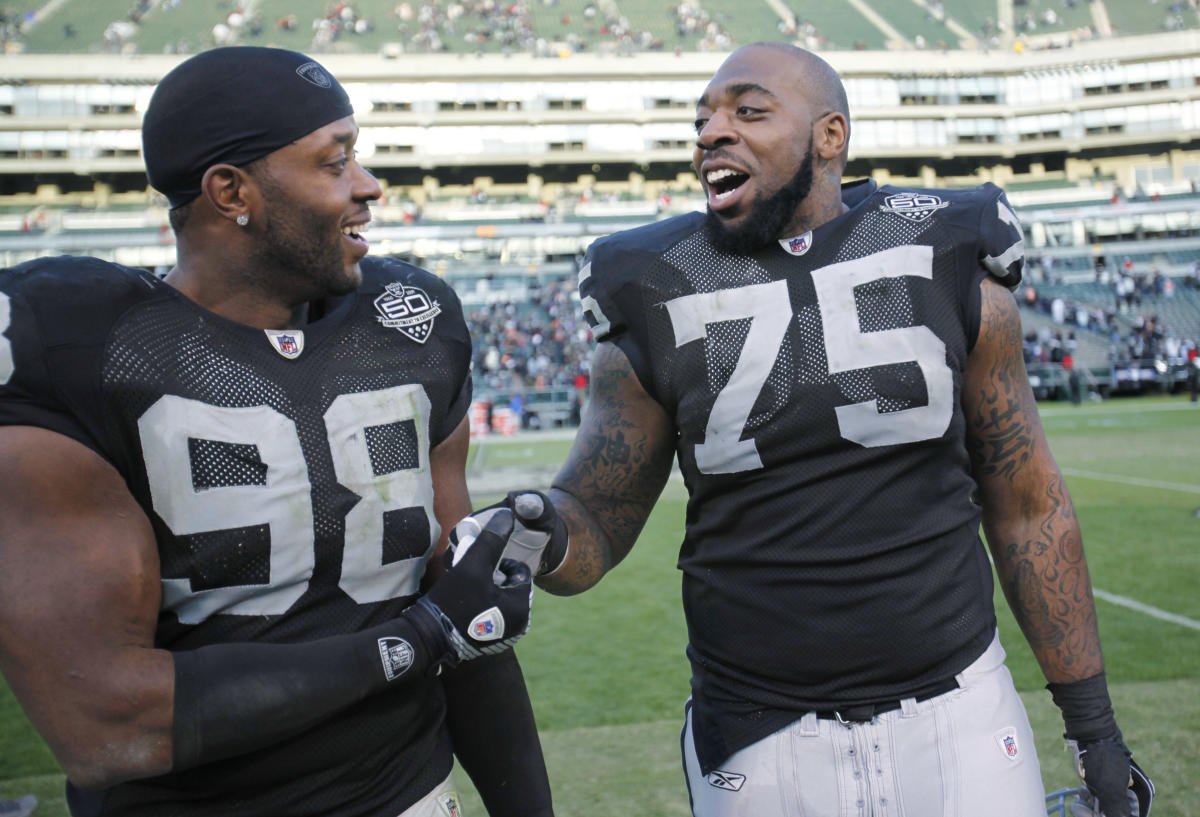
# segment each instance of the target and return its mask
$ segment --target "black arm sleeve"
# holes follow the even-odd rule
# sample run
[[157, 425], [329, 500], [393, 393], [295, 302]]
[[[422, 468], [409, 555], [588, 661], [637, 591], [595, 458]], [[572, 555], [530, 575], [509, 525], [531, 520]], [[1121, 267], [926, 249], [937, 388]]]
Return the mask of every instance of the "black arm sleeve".
[[174, 654], [175, 680], [173, 734], [173, 772], [267, 747], [300, 733], [370, 695], [412, 679], [437, 672], [452, 653], [441, 626], [419, 605], [413, 605], [397, 618], [369, 630], [295, 644], [228, 643], [211, 645]]
[[442, 676], [447, 700], [447, 718], [455, 754], [477, 788], [491, 817], [553, 817], [549, 781], [528, 693], [518, 661], [512, 650], [501, 654], [465, 663]]

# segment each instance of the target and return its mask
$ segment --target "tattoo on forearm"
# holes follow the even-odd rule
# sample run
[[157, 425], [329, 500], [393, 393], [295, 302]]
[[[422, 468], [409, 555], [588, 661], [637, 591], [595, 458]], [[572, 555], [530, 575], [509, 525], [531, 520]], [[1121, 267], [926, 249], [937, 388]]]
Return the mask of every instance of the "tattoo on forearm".
[[[651, 436], [630, 418], [631, 412], [624, 396], [624, 385], [634, 376], [623, 354], [602, 343], [593, 357], [593, 401], [567, 461], [553, 483], [557, 491], [570, 497], [562, 503], [572, 528], [572, 562], [581, 580], [596, 581], [632, 545], [657, 497], [670, 465], [669, 452], [651, 450]], [[602, 508], [604, 513], [593, 513], [594, 508]]]
[[1028, 388], [1021, 350], [1019, 323], [1014, 327], [1001, 309], [988, 309], [987, 300], [1012, 297], [998, 287], [983, 287], [982, 297], [985, 301], [980, 335], [1000, 344], [992, 366], [979, 387], [974, 415], [966, 419], [973, 429], [969, 437], [970, 455], [978, 476], [1002, 476], [1011, 482], [1033, 455], [1036, 438], [1036, 415], [1023, 394]]
[[1047, 487], [1046, 496], [1054, 510], [1040, 522], [1036, 536], [1021, 543], [1008, 543], [1002, 547], [1006, 558], [998, 562], [998, 570], [1005, 594], [1033, 650], [1066, 676], [1085, 677], [1100, 671], [1102, 663], [1091, 590], [1074, 510], [1061, 478], [1056, 478]]

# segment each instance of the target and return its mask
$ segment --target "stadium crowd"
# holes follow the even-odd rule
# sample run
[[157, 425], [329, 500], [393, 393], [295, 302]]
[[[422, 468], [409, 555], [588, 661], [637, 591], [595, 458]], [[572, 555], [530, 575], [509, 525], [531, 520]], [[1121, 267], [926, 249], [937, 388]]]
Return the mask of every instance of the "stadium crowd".
[[574, 299], [575, 284], [565, 278], [536, 286], [528, 302], [502, 302], [467, 310], [467, 321], [473, 340], [474, 371], [477, 385], [483, 390], [495, 392], [515, 392], [556, 387], [570, 387], [586, 391], [592, 335]]
[[[1046, 325], [1026, 333], [1024, 347], [1026, 364], [1063, 362], [1076, 356], [1077, 330], [1101, 334], [1108, 342], [1108, 362], [1114, 364], [1143, 360], [1173, 361], [1185, 358], [1191, 361], [1197, 348], [1196, 325], [1177, 331], [1152, 310], [1145, 315], [1140, 310], [1144, 293], [1171, 297], [1175, 284], [1172, 278], [1155, 274], [1143, 276], [1116, 276], [1113, 286], [1115, 303], [1113, 308], [1059, 294], [1042, 298], [1033, 285], [1025, 285], [1020, 292], [1020, 300], [1026, 308], [1050, 317], [1053, 324], [1062, 329], [1052, 329]], [[1200, 288], [1192, 274], [1183, 285], [1190, 289]]]

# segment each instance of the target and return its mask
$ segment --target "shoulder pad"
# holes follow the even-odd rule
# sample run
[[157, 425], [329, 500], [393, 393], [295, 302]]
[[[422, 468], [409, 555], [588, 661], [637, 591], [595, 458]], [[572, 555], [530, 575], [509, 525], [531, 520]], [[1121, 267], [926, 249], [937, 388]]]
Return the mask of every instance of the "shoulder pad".
[[436, 290], [440, 293], [450, 289], [449, 285], [441, 278], [417, 266], [396, 258], [369, 256], [360, 262], [363, 278], [363, 289], [368, 290], [381, 290], [391, 283], [399, 281], [405, 285], [419, 287], [427, 291]]
[[1024, 260], [1024, 238], [1021, 223], [1009, 204], [1003, 191], [990, 182], [976, 188], [984, 197], [979, 229], [980, 251], [980, 263], [994, 279], [1014, 291], [1021, 283]]
[[107, 327], [129, 308], [163, 291], [167, 286], [148, 271], [120, 266], [88, 257], [62, 256], [36, 259], [0, 272], [0, 289], [22, 300], [34, 313], [45, 331], [54, 333], [47, 340], [54, 343], [70, 343], [89, 340], [97, 331], [107, 331]]

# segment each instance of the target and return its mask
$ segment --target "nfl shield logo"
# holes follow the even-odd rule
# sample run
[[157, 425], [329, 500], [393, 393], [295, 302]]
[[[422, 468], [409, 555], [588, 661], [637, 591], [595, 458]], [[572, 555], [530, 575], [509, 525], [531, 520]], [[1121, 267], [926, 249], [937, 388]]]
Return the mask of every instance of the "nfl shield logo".
[[288, 359], [295, 359], [302, 353], [304, 345], [304, 336], [301, 330], [272, 330], [268, 329], [264, 331], [273, 347], [278, 353]]
[[811, 248], [812, 242], [812, 232], [808, 230], [805, 234], [787, 239], [781, 239], [780, 243], [783, 248], [792, 255], [799, 256], [804, 254]]
[[442, 792], [437, 797], [437, 801], [440, 808], [445, 817], [461, 817], [461, 813], [457, 799], [458, 795], [454, 792]]
[[387, 285], [384, 292], [373, 302], [379, 314], [376, 319], [385, 326], [396, 329], [409, 338], [419, 343], [423, 344], [431, 334], [435, 317], [440, 314], [440, 305], [419, 288], [406, 286], [398, 281]]
[[490, 621], [478, 621], [474, 623], [473, 632], [474, 638], [481, 639], [493, 633], [494, 629], [494, 624]]
[[1016, 732], [1014, 727], [1007, 727], [994, 734], [998, 745], [1008, 759], [1012, 761], [1018, 760], [1020, 753]]

